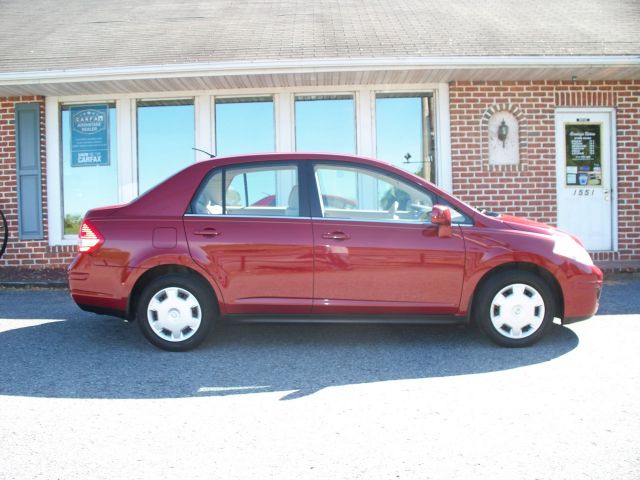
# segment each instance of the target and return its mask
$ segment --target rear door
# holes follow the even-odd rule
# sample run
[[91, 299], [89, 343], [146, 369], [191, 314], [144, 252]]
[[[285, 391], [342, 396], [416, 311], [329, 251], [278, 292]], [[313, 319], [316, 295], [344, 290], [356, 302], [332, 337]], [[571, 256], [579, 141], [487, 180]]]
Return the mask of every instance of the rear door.
[[374, 168], [334, 163], [317, 163], [314, 168], [314, 175], [318, 190], [317, 199], [319, 210], [313, 220], [315, 270], [314, 293], [314, 313], [409, 314], [434, 314], [443, 315], [456, 313], [459, 306], [464, 270], [464, 243], [459, 226], [454, 226], [452, 237], [439, 238], [437, 226], [430, 224], [431, 208], [436, 200], [433, 194]]
[[294, 163], [252, 164], [215, 169], [205, 181], [193, 201], [190, 213], [185, 216], [184, 223], [192, 258], [208, 271], [221, 290], [226, 314], [272, 313], [285, 313], [298, 314], [311, 312], [313, 283], [312, 230], [307, 204], [300, 204], [298, 166]]

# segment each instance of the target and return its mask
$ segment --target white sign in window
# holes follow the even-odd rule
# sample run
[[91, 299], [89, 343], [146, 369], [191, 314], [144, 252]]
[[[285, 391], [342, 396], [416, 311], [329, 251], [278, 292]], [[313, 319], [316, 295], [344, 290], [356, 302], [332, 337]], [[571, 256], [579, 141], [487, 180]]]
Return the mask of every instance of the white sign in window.
[[[73, 161], [72, 148], [72, 123], [70, 106], [63, 106], [61, 110], [62, 132], [61, 138], [62, 146], [62, 192], [63, 206], [62, 210], [63, 222], [63, 235], [74, 235], [78, 233], [81, 221], [85, 214], [89, 209], [118, 203], [118, 194], [117, 149], [115, 105], [110, 104], [106, 106], [109, 112], [108, 117], [109, 124], [108, 129], [110, 133], [108, 137], [110, 157], [109, 163], [91, 162], [81, 165]], [[74, 111], [78, 111], [78, 107], [74, 106]]]

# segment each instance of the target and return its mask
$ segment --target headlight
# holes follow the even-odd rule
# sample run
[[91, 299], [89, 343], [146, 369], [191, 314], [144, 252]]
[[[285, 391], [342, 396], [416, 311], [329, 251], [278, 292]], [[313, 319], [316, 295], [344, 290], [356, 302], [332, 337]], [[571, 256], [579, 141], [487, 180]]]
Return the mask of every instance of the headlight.
[[553, 253], [560, 256], [571, 259], [579, 263], [589, 266], [595, 265], [586, 249], [569, 236], [563, 235], [556, 235], [554, 238], [555, 244], [553, 249]]

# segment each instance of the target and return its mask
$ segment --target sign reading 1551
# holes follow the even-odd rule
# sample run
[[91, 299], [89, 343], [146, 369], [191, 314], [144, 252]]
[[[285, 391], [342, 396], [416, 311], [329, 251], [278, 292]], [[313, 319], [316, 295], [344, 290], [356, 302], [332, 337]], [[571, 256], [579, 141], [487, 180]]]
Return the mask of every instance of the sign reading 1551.
[[109, 105], [93, 105], [91, 106], [76, 106], [70, 107], [71, 137], [71, 167], [88, 166], [106, 166], [110, 165], [109, 132]]

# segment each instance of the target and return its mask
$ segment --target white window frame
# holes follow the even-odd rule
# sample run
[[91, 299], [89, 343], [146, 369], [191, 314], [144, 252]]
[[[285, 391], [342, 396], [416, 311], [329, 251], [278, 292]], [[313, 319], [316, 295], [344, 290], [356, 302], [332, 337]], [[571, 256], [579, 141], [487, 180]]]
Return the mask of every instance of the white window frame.
[[[137, 132], [136, 117], [137, 101], [193, 98], [195, 111], [195, 146], [208, 152], [215, 152], [215, 98], [236, 98], [261, 96], [273, 98], [275, 122], [275, 148], [277, 152], [295, 152], [295, 97], [302, 95], [353, 95], [354, 101], [356, 148], [357, 155], [375, 158], [376, 146], [376, 132], [375, 101], [377, 93], [431, 93], [434, 97], [436, 140], [436, 182], [441, 189], [452, 192], [452, 180], [449, 99], [449, 85], [445, 83], [430, 84], [329, 86], [319, 87], [299, 87], [168, 92], [153, 92], [141, 94], [60, 96], [45, 97], [45, 121], [46, 143], [48, 234], [49, 246], [77, 244], [77, 238], [63, 235], [62, 206], [62, 191], [60, 111], [62, 105], [107, 102], [116, 104], [116, 121], [118, 161], [118, 201], [124, 204], [137, 196], [138, 185], [137, 172]], [[209, 159], [205, 153], [196, 152], [196, 162]]]

